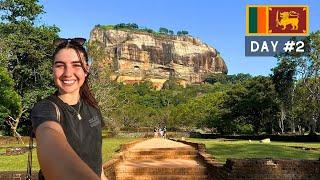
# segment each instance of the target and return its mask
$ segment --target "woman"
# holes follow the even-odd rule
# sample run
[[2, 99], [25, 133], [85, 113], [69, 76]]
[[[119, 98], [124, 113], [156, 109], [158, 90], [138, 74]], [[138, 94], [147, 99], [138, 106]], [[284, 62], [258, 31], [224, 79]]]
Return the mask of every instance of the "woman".
[[52, 68], [54, 76], [54, 81], [58, 90], [52, 95], [37, 103], [33, 109], [31, 115], [33, 130], [36, 136], [38, 160], [45, 179], [66, 179], [70, 180], [89, 179], [106, 179], [103, 172], [102, 163], [101, 144], [102, 146], [101, 128], [104, 124], [102, 118], [98, 105], [89, 88], [88, 83], [89, 69], [87, 53], [83, 46], [85, 39], [81, 38], [65, 39], [59, 39], [55, 40], [56, 49], [53, 55], [53, 64]]

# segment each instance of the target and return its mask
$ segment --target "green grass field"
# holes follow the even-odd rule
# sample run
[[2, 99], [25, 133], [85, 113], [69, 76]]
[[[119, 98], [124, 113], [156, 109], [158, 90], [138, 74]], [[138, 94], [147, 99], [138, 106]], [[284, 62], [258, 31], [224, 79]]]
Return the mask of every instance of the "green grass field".
[[[21, 155], [16, 155], [10, 156], [0, 155], [0, 171], [25, 171], [27, 168], [27, 158], [28, 154], [26, 153]], [[117, 152], [115, 151], [119, 150], [120, 144], [122, 144], [133, 140], [136, 138], [124, 137], [118, 137], [114, 138], [104, 138], [103, 141], [102, 149], [103, 155], [103, 162], [104, 162], [111, 159]], [[32, 170], [39, 170], [39, 166], [36, 151], [34, 148], [33, 153], [33, 165]], [[23, 145], [15, 144], [8, 144], [0, 146], [0, 154], [4, 153], [5, 151], [5, 147], [9, 147], [14, 146], [14, 147], [21, 146]]]
[[[224, 163], [227, 158], [237, 158], [241, 159], [246, 158], [284, 158], [307, 159], [320, 159], [320, 143], [310, 143], [278, 142], [272, 142], [268, 144], [263, 144], [258, 141], [237, 140], [233, 141], [234, 140], [216, 139], [200, 139], [190, 138], [189, 141], [198, 142], [204, 143], [209, 153], [213, 155], [218, 162]], [[293, 148], [295, 147], [316, 148], [312, 150], [305, 150], [301, 148]]]
[[[320, 143], [303, 143], [281, 142], [272, 142], [268, 144], [262, 144], [258, 141], [233, 140], [219, 139], [200, 139], [190, 138], [186, 140], [204, 143], [208, 149], [208, 153], [212, 154], [219, 162], [224, 163], [227, 158], [285, 158], [308, 159], [320, 159]], [[27, 153], [21, 155], [8, 156], [0, 155], [0, 167], [0, 171], [25, 171], [27, 164]], [[103, 139], [103, 144], [102, 148], [103, 154], [103, 163], [111, 159], [118, 151], [121, 144], [137, 139], [133, 137], [117, 137], [115, 138], [107, 138]], [[37, 160], [36, 152], [34, 149], [33, 154], [33, 170], [38, 170], [39, 166]], [[17, 144], [8, 144], [0, 146], [0, 154], [6, 152], [4, 147], [13, 146], [22, 146]], [[293, 148], [295, 147], [313, 148], [315, 149], [308, 150], [300, 148]]]

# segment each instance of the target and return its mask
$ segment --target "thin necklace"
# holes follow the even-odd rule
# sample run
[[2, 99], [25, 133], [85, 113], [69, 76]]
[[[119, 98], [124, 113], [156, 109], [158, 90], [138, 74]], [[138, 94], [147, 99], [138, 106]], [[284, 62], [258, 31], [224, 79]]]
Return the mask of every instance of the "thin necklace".
[[70, 105], [70, 106], [77, 114], [78, 121], [79, 120], [83, 119], [82, 118], [80, 114], [81, 105], [82, 103], [80, 102], [82, 102], [80, 98], [79, 103], [79, 109], [77, 110], [73, 107]]

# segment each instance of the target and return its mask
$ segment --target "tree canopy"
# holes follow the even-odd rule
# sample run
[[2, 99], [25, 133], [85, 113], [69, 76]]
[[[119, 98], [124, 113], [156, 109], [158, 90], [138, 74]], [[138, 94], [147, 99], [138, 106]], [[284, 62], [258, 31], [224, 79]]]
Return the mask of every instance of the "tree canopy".
[[[22, 103], [20, 111], [24, 112], [19, 119], [26, 123], [30, 123], [28, 116], [29, 116], [30, 110], [35, 102], [53, 92], [54, 89], [51, 70], [52, 56], [54, 48], [52, 43], [54, 39], [58, 37], [59, 28], [52, 26], [40, 25], [36, 22], [39, 15], [44, 13], [42, 5], [39, 5], [37, 0], [1, 0], [0, 3], [1, 16], [0, 27], [0, 38], [5, 48], [2, 52], [1, 65], [6, 69], [13, 81], [14, 90], [22, 99]], [[19, 127], [23, 128], [23, 124]]]

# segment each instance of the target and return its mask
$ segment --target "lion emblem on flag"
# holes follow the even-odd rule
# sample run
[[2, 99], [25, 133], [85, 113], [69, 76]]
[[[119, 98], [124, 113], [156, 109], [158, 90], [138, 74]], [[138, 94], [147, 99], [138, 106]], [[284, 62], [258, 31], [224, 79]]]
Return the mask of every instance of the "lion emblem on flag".
[[276, 27], [280, 26], [281, 27], [282, 25], [282, 30], [286, 30], [287, 26], [290, 25], [292, 26], [291, 30], [298, 30], [299, 26], [298, 27], [299, 19], [299, 13], [295, 12], [296, 11], [284, 12], [280, 12], [280, 22], [279, 19], [279, 11], [277, 11], [276, 20]]

